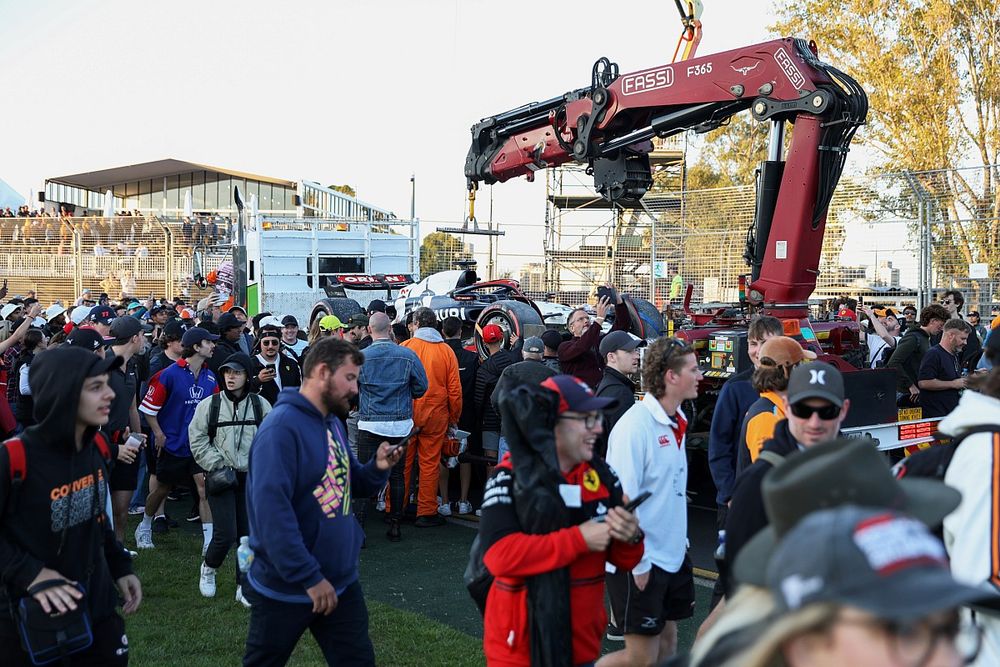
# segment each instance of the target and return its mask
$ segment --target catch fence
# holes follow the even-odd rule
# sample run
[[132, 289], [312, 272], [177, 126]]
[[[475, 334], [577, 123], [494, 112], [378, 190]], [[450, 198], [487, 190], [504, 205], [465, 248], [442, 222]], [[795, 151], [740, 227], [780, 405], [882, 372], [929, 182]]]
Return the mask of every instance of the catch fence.
[[[743, 258], [756, 200], [754, 185], [699, 190], [659, 189], [649, 192], [637, 209], [611, 207], [594, 193], [590, 178], [576, 167], [550, 171], [545, 208], [537, 223], [496, 224], [506, 235], [491, 238], [469, 235], [450, 245], [448, 261], [474, 258], [482, 276], [516, 278], [530, 295], [575, 305], [590, 300], [598, 285], [610, 281], [624, 291], [651, 300], [661, 308], [680, 303], [687, 283], [693, 285], [693, 304], [737, 301], [739, 276], [750, 272]], [[844, 174], [829, 209], [817, 284], [811, 300], [819, 311], [841, 295], [881, 304], [923, 306], [939, 298], [944, 289], [959, 289], [966, 295], [966, 310], [992, 311], [1000, 307], [1000, 195], [996, 188], [1000, 167], [856, 175]]]

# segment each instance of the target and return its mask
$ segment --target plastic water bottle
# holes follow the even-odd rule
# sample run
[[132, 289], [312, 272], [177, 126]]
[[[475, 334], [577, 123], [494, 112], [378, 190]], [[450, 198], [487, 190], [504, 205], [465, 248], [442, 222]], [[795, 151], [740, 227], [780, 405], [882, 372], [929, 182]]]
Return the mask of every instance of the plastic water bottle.
[[726, 530], [718, 530], [718, 537], [717, 548], [714, 554], [715, 560], [719, 561], [723, 561], [725, 558], [725, 542]]
[[242, 536], [240, 539], [240, 543], [237, 549], [237, 555], [238, 565], [240, 572], [245, 573], [249, 571], [254, 559], [254, 552], [250, 547], [248, 541], [248, 536]]

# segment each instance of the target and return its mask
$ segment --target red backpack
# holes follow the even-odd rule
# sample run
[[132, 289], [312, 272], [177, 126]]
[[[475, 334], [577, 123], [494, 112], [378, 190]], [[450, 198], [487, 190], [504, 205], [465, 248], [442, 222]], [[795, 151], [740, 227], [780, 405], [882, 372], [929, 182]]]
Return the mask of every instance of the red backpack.
[[[1, 444], [8, 450], [9, 466], [9, 474], [12, 486], [19, 486], [25, 478], [27, 470], [24, 443], [20, 438], [15, 437], [7, 440]], [[110, 463], [112, 459], [110, 447], [103, 433], [97, 432], [94, 438], [94, 442], [106, 463]]]

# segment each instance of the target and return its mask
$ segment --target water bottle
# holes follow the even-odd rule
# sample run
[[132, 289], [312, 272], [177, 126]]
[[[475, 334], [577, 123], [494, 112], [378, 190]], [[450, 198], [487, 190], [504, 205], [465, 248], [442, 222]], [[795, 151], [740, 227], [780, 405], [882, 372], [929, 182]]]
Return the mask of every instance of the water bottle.
[[717, 548], [714, 554], [715, 561], [723, 561], [725, 558], [725, 542], [726, 530], [718, 530], [718, 537]]
[[237, 549], [237, 555], [238, 565], [240, 572], [245, 573], [249, 571], [254, 559], [254, 552], [250, 547], [248, 541], [248, 536], [242, 536], [240, 539], [240, 543]]

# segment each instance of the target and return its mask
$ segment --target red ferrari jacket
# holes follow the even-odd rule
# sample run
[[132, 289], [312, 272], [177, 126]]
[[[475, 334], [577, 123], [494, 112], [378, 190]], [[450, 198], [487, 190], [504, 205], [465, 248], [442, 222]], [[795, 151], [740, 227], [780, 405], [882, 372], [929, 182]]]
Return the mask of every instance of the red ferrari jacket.
[[[570, 601], [573, 638], [573, 664], [595, 661], [600, 655], [601, 639], [607, 623], [604, 601], [605, 562], [609, 562], [618, 567], [632, 569], [643, 555], [643, 544], [632, 545], [614, 541], [605, 552], [590, 552], [577, 525], [546, 534], [521, 533], [513, 503], [513, 472], [508, 454], [498, 465], [486, 488], [479, 533], [486, 547], [484, 563], [495, 578], [487, 599], [484, 623], [484, 652], [489, 666], [524, 666], [530, 664], [530, 658], [526, 578], [566, 566], [570, 568]], [[580, 507], [570, 509], [575, 525], [605, 512], [609, 491], [589, 463], [582, 463], [565, 475], [566, 484], [580, 488]]]

